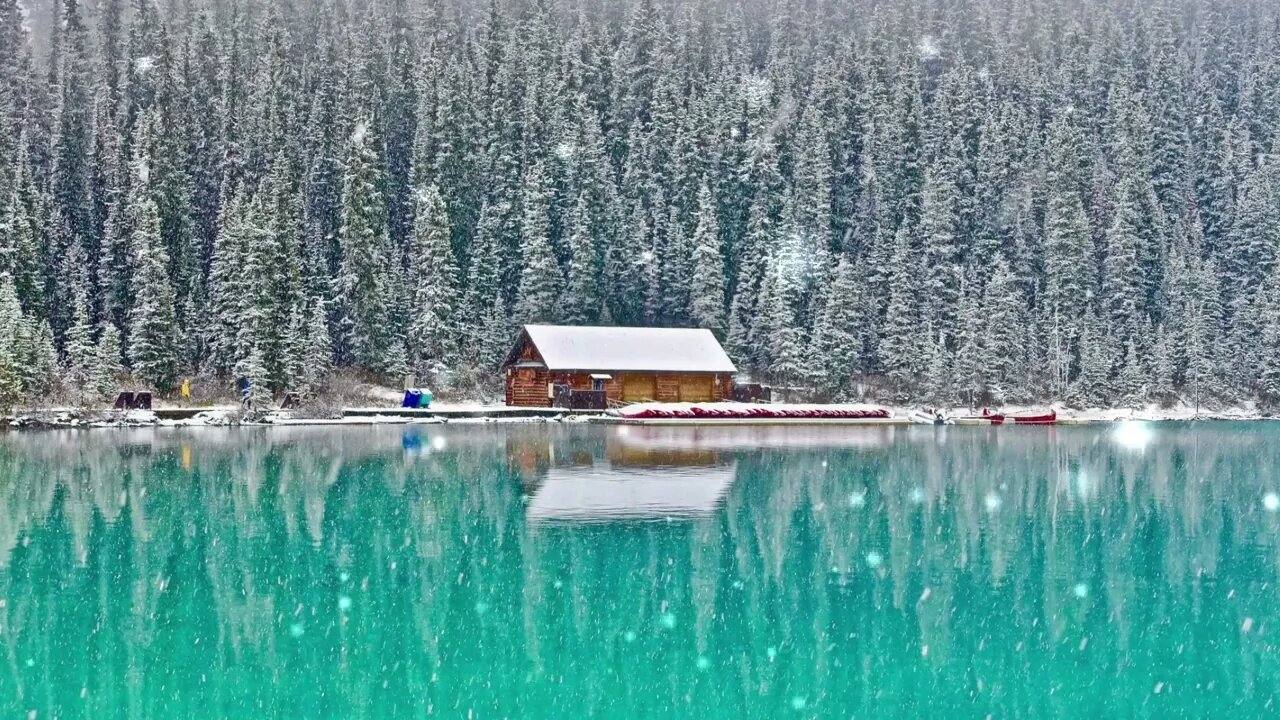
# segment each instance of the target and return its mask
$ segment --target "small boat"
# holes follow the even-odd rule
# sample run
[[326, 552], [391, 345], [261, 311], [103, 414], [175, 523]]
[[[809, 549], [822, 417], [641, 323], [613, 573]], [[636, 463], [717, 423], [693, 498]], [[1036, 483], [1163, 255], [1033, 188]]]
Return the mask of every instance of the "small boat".
[[997, 425], [1011, 424], [1024, 425], [1054, 425], [1057, 421], [1056, 410], [1050, 409], [1047, 413], [1021, 414], [1014, 415], [999, 413], [992, 413], [988, 408], [983, 408], [982, 413], [976, 416], [969, 416], [962, 419], [966, 421]]
[[915, 424], [936, 425], [941, 425], [952, 424], [952, 420], [943, 415], [941, 411], [928, 409], [924, 410], [914, 410], [909, 413], [908, 417], [911, 422]]

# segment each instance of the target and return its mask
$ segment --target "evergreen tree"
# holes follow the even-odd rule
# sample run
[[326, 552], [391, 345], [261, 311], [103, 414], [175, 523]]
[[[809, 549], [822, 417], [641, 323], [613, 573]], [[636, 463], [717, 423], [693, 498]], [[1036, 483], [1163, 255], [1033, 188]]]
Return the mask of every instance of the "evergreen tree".
[[349, 141], [343, 191], [341, 239], [341, 263], [337, 282], [343, 309], [339, 323], [349, 330], [349, 356], [343, 359], [358, 361], [362, 366], [380, 372], [389, 372], [393, 354], [388, 302], [390, 293], [386, 285], [388, 261], [385, 209], [379, 189], [381, 181], [381, 164], [367, 117], [358, 121]]
[[180, 369], [175, 311], [175, 295], [168, 276], [169, 259], [160, 237], [159, 211], [154, 201], [147, 199], [138, 215], [138, 224], [134, 232], [134, 244], [138, 271], [136, 286], [136, 301], [131, 314], [129, 357], [134, 374], [161, 393], [169, 392], [176, 385]]
[[709, 186], [704, 182], [699, 190], [696, 226], [693, 237], [692, 282], [689, 313], [692, 323], [696, 326], [713, 330], [717, 334], [725, 332], [725, 281], [719, 229], [715, 206]]
[[554, 322], [559, 318], [563, 277], [551, 248], [545, 177], [540, 168], [534, 167], [526, 179], [521, 231], [521, 251], [523, 264], [520, 279], [517, 319], [521, 324]]
[[1006, 261], [1000, 257], [985, 288], [982, 303], [982, 314], [985, 320], [983, 343], [987, 359], [985, 372], [987, 388], [996, 402], [1003, 402], [1021, 399], [1025, 389], [1020, 382], [1024, 368], [1022, 366], [1025, 334], [1024, 302], [1021, 298], [1017, 280]]
[[970, 408], [974, 408], [986, 398], [986, 352], [984, 345], [986, 340], [983, 295], [979, 290], [975, 273], [971, 271], [966, 276], [961, 290], [954, 370], [954, 388], [959, 400]]
[[568, 324], [587, 325], [598, 322], [603, 300], [599, 288], [600, 270], [599, 251], [593, 230], [587, 194], [583, 191], [578, 197], [568, 221], [568, 247], [570, 255], [564, 301], [564, 319]]
[[1092, 240], [1080, 189], [1083, 183], [1080, 174], [1079, 137], [1070, 121], [1063, 119], [1055, 123], [1050, 135], [1048, 191], [1044, 236], [1045, 289], [1043, 299], [1047, 311], [1052, 314], [1066, 360], [1065, 368], [1069, 373], [1077, 355], [1075, 346], [1080, 335], [1085, 309], [1094, 293]]
[[19, 335], [24, 320], [12, 278], [7, 272], [0, 272], [0, 411], [6, 411], [14, 406], [21, 398], [26, 388], [23, 379], [23, 366], [27, 359], [23, 355]]
[[64, 343], [65, 366], [64, 381], [78, 398], [85, 398], [92, 393], [99, 370], [96, 344], [93, 337], [93, 329], [89, 321], [87, 294], [83, 287], [75, 291], [74, 306], [71, 324], [67, 331]]
[[93, 385], [100, 397], [109, 398], [114, 394], [124, 373], [122, 358], [122, 350], [120, 333], [113, 324], [107, 323], [102, 328], [96, 350], [96, 363], [94, 376], [92, 379]]
[[450, 223], [443, 197], [435, 186], [431, 184], [418, 196], [413, 240], [410, 249], [410, 267], [415, 289], [413, 296], [410, 329], [413, 367], [424, 373], [432, 363], [451, 364], [456, 361], [458, 336], [456, 321], [457, 270], [450, 241]]
[[323, 387], [331, 371], [332, 359], [332, 343], [328, 328], [328, 315], [321, 301], [316, 300], [312, 305], [307, 324], [302, 380], [306, 387], [313, 391]]
[[811, 339], [812, 359], [810, 370], [819, 389], [837, 400], [847, 399], [850, 392], [850, 382], [857, 368], [858, 354], [861, 348], [859, 308], [863, 286], [858, 269], [848, 256], [842, 256], [836, 266], [829, 286], [824, 293]]
[[[93, 141], [92, 63], [89, 32], [77, 0], [62, 0], [57, 76], [59, 80], [58, 122], [54, 141], [55, 155], [51, 181], [52, 211], [54, 234], [50, 239], [46, 267], [49, 278], [57, 275], [63, 260], [74, 245], [79, 245], [90, 258], [96, 256], [98, 243], [91, 200]], [[46, 288], [55, 291], [49, 314], [57, 331], [65, 330], [70, 320], [70, 313], [74, 303], [69, 285], [50, 283]]]
[[900, 397], [907, 395], [918, 379], [919, 311], [916, 305], [917, 294], [912, 281], [914, 274], [911, 259], [912, 250], [907, 231], [905, 227], [896, 235], [891, 265], [889, 301], [879, 349], [881, 364], [885, 369], [894, 389], [895, 395]]

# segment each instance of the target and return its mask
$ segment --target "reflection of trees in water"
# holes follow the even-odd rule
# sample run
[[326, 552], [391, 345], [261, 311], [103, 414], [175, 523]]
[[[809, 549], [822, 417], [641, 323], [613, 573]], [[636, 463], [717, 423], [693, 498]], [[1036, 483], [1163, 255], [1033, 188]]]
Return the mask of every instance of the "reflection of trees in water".
[[[1270, 640], [1280, 519], [1260, 507], [1279, 453], [1262, 426], [1162, 430], [1145, 451], [1122, 451], [1095, 429], [913, 430], [875, 447], [714, 450], [713, 463], [733, 459], [738, 477], [717, 514], [696, 521], [540, 526], [525, 523], [525, 494], [538, 491], [537, 471], [561, 463], [640, 461], [596, 429], [452, 429], [444, 449], [406, 454], [398, 429], [278, 435], [279, 430], [195, 434], [11, 436], [0, 444], [0, 709], [132, 716], [228, 714], [356, 717], [438, 712], [518, 715], [522, 708], [600, 708], [607, 715], [680, 714], [689, 706], [770, 718], [798, 704], [851, 714], [883, 710], [886, 702], [928, 696], [928, 712], [1021, 714], [1149, 712], [1153, 686], [1167, 682], [1173, 709], [1205, 715], [1225, 700], [1259, 712], [1280, 681]], [[705, 458], [706, 450], [646, 448], [652, 456]]]

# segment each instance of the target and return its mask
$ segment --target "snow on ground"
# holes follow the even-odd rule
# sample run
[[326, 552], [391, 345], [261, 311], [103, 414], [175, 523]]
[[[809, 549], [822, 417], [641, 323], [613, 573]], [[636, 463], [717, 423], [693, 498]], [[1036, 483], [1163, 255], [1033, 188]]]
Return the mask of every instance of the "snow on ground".
[[[1001, 405], [988, 408], [994, 413], [1001, 413], [1010, 415], [1043, 413], [1051, 408], [1057, 413], [1059, 421], [1074, 422], [1118, 422], [1131, 420], [1154, 421], [1220, 420], [1252, 420], [1267, 419], [1272, 417], [1259, 412], [1255, 403], [1247, 403], [1243, 406], [1214, 410], [1181, 404], [1168, 408], [1153, 404], [1141, 409], [1125, 408], [1072, 408], [1060, 403], [1034, 405]], [[950, 417], [964, 415], [976, 415], [981, 413], [981, 408], [942, 408], [944, 415]], [[920, 408], [893, 406], [892, 410], [895, 417], [901, 417], [920, 412]]]
[[[56, 408], [16, 413], [9, 418], [10, 428], [61, 427], [65, 428], [146, 427], [217, 427], [238, 424], [253, 426], [339, 426], [343, 425], [478, 424], [582, 423], [597, 420], [599, 416], [566, 414], [547, 417], [515, 417], [507, 416], [442, 418], [431, 415], [430, 411], [473, 413], [507, 410], [506, 405], [473, 401], [434, 403], [420, 415], [408, 417], [396, 415], [367, 415], [336, 418], [315, 418], [297, 417], [289, 411], [274, 411], [254, 420], [246, 420], [237, 406], [212, 407], [186, 419], [159, 419], [155, 412], [137, 410], [121, 413], [110, 411], [95, 413], [73, 408]], [[1211, 410], [1184, 404], [1164, 409], [1154, 405], [1139, 409], [1091, 408], [1079, 409], [1057, 403], [1048, 405], [1007, 405], [990, 407], [992, 412], [1011, 414], [1033, 414], [1053, 408], [1063, 424], [1099, 422], [1280, 419], [1260, 412], [1253, 402], [1237, 407]], [[889, 410], [895, 422], [922, 413], [922, 406], [882, 406]], [[374, 406], [390, 413], [398, 411], [400, 396], [389, 398], [393, 391], [386, 391], [387, 401]], [[941, 408], [948, 417], [979, 414], [982, 408]], [[825, 407], [836, 408], [849, 406], [830, 405]]]

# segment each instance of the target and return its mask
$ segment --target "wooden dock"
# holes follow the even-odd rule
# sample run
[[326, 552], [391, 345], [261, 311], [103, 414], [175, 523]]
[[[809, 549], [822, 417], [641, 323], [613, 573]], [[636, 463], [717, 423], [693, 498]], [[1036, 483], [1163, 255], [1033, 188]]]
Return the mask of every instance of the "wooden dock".
[[797, 418], [779, 417], [775, 418], [757, 417], [729, 418], [704, 417], [692, 418], [626, 418], [613, 416], [590, 417], [590, 422], [603, 424], [648, 426], [655, 427], [728, 427], [755, 426], [904, 426], [913, 424], [908, 418], [902, 417], [870, 418]]
[[514, 407], [497, 406], [493, 407], [463, 409], [443, 408], [439, 409], [423, 408], [389, 408], [383, 407], [345, 408], [342, 413], [343, 417], [371, 417], [375, 416], [409, 418], [436, 418], [444, 420], [459, 419], [546, 419], [562, 417], [569, 415], [600, 415], [604, 411], [596, 410], [569, 410], [561, 408], [531, 407]]

